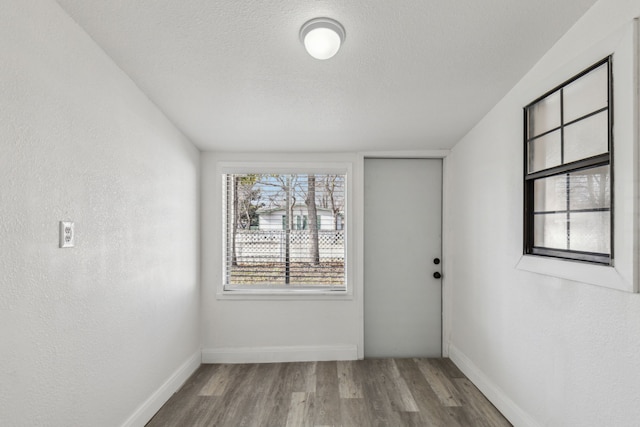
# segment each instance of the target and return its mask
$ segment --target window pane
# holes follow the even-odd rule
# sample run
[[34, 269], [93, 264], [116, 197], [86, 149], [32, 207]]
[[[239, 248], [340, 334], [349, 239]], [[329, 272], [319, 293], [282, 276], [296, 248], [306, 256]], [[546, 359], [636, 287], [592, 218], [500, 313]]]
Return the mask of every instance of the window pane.
[[609, 165], [573, 172], [570, 175], [570, 210], [585, 209], [610, 208], [611, 204], [610, 191], [610, 178]]
[[600, 253], [610, 253], [610, 211], [598, 212], [571, 213], [570, 226], [570, 250]]
[[605, 111], [598, 114], [565, 127], [564, 134], [564, 162], [568, 163], [608, 152], [608, 112]]
[[560, 214], [538, 214], [534, 216], [534, 246], [558, 249], [567, 249], [567, 221], [565, 212]]
[[608, 106], [608, 70], [607, 63], [594, 70], [565, 87], [563, 95], [564, 99], [564, 122], [567, 123], [588, 114]]
[[560, 130], [556, 131], [539, 138], [534, 139], [528, 143], [529, 150], [528, 157], [528, 163], [529, 173], [530, 173], [556, 166], [561, 164], [561, 151]]
[[[230, 174], [224, 175], [226, 244], [224, 256], [225, 266], [225, 289], [236, 288], [265, 288], [283, 286], [326, 286], [345, 289], [345, 231], [334, 226], [336, 216], [345, 216], [345, 200], [346, 176], [342, 174]], [[322, 227], [309, 230], [309, 215], [314, 215]]]
[[528, 137], [531, 138], [545, 132], [560, 126], [560, 92], [555, 92], [528, 108]]
[[566, 211], [567, 207], [567, 184], [566, 179], [567, 175], [562, 175], [539, 179], [534, 182], [534, 212], [557, 211], [563, 210]]

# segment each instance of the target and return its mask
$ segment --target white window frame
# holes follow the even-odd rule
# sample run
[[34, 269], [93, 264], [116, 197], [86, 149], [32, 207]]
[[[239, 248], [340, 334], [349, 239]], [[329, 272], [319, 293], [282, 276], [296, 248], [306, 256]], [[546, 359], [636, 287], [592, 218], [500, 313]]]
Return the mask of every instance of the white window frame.
[[585, 263], [569, 260], [549, 258], [532, 255], [523, 255], [517, 265], [518, 269], [545, 275], [628, 292], [638, 292], [639, 237], [638, 226], [638, 174], [639, 159], [638, 138], [638, 73], [640, 69], [638, 65], [638, 23], [636, 18], [631, 23], [560, 67], [550, 76], [532, 87], [527, 99], [534, 99], [536, 93], [544, 93], [546, 88], [558, 86], [569, 77], [578, 73], [604, 57], [611, 55], [613, 63], [613, 153], [612, 164], [615, 168], [615, 175], [612, 192], [615, 196], [613, 247], [614, 258], [609, 266]]
[[[226, 219], [224, 213], [222, 217], [221, 232], [221, 268], [223, 273], [217, 289], [217, 299], [224, 299], [353, 299], [354, 280], [352, 262], [354, 258], [353, 229], [352, 213], [353, 187], [353, 170], [351, 162], [218, 162], [216, 167], [217, 185], [221, 190], [223, 183], [222, 179], [224, 174], [247, 174], [252, 173], [261, 174], [305, 174], [309, 173], [326, 174], [346, 174], [345, 197], [345, 211], [347, 228], [344, 236], [345, 246], [345, 289], [331, 289], [327, 287], [310, 288], [306, 287], [266, 287], [255, 289], [225, 289], [224, 279], [226, 268]], [[221, 194], [219, 209], [224, 211], [225, 195]]]

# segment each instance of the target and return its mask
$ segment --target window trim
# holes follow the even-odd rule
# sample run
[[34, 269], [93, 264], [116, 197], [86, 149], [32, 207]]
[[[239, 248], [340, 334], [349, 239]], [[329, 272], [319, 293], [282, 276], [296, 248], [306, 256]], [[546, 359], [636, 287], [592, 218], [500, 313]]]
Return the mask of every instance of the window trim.
[[[355, 284], [353, 272], [355, 269], [352, 263], [355, 262], [355, 249], [353, 243], [353, 227], [347, 227], [344, 237], [345, 243], [345, 284], [344, 289], [337, 289], [328, 287], [308, 287], [300, 286], [288, 288], [277, 286], [271, 287], [267, 286], [256, 289], [237, 288], [233, 289], [225, 289], [226, 255], [226, 219], [224, 211], [225, 195], [221, 193], [218, 207], [222, 213], [221, 224], [221, 279], [218, 284], [216, 294], [216, 299], [294, 300], [353, 299], [353, 291]], [[299, 174], [313, 173], [321, 174], [344, 174], [346, 178], [345, 193], [345, 215], [348, 223], [352, 223], [353, 214], [352, 210], [353, 202], [353, 167], [351, 162], [232, 162], [217, 162], [216, 175], [218, 188], [222, 189], [223, 183], [223, 174], [264, 173]]]
[[[615, 245], [615, 220], [614, 202], [615, 194], [613, 153], [614, 149], [613, 129], [614, 125], [613, 78], [613, 65], [612, 55], [608, 55], [538, 97], [523, 108], [523, 224], [523, 255], [551, 257], [573, 261], [609, 265], [613, 265]], [[537, 179], [566, 174], [605, 165], [609, 166], [610, 176], [610, 206], [609, 211], [610, 225], [610, 250], [608, 254], [542, 247], [534, 246], [534, 186]], [[605, 153], [529, 173], [529, 150], [531, 142], [548, 134], [559, 130], [561, 137], [561, 156], [563, 156], [564, 144], [564, 131], [566, 127], [589, 118], [607, 110], [607, 125], [608, 149]], [[591, 112], [568, 122], [564, 123], [564, 89], [581, 78], [606, 64], [607, 66], [607, 106]], [[529, 109], [537, 103], [558, 91], [560, 95], [560, 125], [533, 137], [529, 137]]]
[[[613, 184], [616, 197], [614, 244], [615, 257], [611, 265], [607, 265], [579, 262], [564, 259], [522, 254], [516, 264], [515, 269], [543, 275], [626, 292], [638, 292], [640, 264], [640, 229], [639, 224], [640, 200], [639, 183], [640, 151], [638, 134], [640, 134], [638, 96], [640, 73], [638, 54], [639, 44], [638, 18], [585, 49], [563, 63], [558, 63], [556, 68], [546, 74], [537, 74], [540, 78], [519, 93], [524, 104], [535, 98], [549, 87], [553, 87], [565, 80], [567, 75], [572, 75], [588, 67], [604, 57], [611, 55], [616, 63], [612, 73], [615, 84], [613, 88], [614, 111], [616, 126], [612, 129], [616, 143], [613, 161], [616, 169], [616, 178]], [[523, 129], [521, 122], [519, 133]]]

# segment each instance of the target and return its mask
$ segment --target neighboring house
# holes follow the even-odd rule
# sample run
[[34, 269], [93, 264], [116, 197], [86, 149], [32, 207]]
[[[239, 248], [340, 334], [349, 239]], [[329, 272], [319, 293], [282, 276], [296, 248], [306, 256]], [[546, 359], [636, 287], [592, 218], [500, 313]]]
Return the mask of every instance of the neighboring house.
[[[257, 211], [259, 222], [258, 230], [281, 230], [285, 229], [286, 219], [286, 209], [282, 207], [275, 207], [271, 208], [262, 208]], [[296, 204], [293, 208], [293, 229], [298, 230], [305, 230], [309, 229], [308, 211], [306, 204]], [[334, 218], [331, 209], [319, 207], [317, 207], [318, 230], [334, 230]], [[339, 214], [337, 228], [340, 231], [343, 227], [343, 219], [342, 214]]]

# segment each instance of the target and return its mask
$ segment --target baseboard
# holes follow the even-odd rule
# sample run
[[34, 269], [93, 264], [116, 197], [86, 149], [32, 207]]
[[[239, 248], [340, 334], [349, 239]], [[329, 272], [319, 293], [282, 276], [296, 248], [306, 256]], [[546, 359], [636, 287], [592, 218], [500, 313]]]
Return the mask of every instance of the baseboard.
[[542, 426], [514, 402], [475, 365], [471, 360], [456, 347], [452, 344], [449, 344], [449, 357], [471, 381], [494, 405], [514, 426], [531, 427], [540, 427]]
[[201, 352], [198, 351], [188, 358], [144, 403], [140, 405], [132, 415], [123, 423], [122, 427], [143, 427], [169, 399], [185, 382], [201, 364]]
[[348, 360], [357, 360], [357, 345], [337, 345], [335, 346], [296, 346], [274, 347], [252, 347], [230, 348], [215, 348], [202, 350], [202, 363], [265, 363], [288, 362], [321, 361]]

